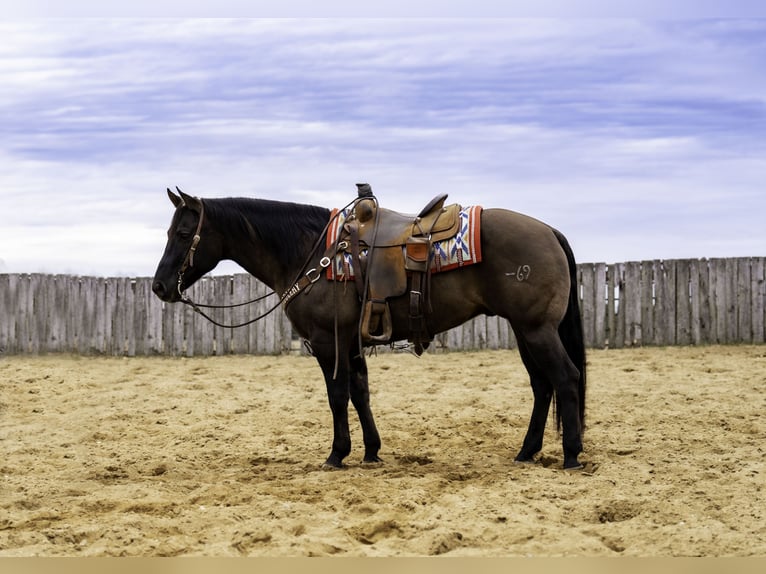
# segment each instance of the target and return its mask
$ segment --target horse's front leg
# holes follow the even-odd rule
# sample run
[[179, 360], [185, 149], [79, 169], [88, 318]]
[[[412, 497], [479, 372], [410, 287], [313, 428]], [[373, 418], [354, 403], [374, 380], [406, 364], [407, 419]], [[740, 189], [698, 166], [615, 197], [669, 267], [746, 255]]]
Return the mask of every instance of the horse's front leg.
[[359, 354], [359, 349], [355, 347], [351, 350], [350, 365], [350, 392], [351, 400], [358, 414], [363, 433], [365, 452], [363, 462], [368, 463], [382, 462], [378, 455], [381, 445], [380, 437], [376, 427], [370, 405], [370, 396], [368, 382], [368, 372], [365, 357]]
[[327, 468], [341, 468], [343, 459], [351, 452], [351, 443], [348, 418], [348, 404], [350, 395], [349, 386], [349, 367], [348, 352], [339, 352], [336, 365], [335, 344], [312, 343], [313, 352], [323, 372], [327, 390], [328, 398], [333, 420], [333, 439], [331, 453], [323, 465]]

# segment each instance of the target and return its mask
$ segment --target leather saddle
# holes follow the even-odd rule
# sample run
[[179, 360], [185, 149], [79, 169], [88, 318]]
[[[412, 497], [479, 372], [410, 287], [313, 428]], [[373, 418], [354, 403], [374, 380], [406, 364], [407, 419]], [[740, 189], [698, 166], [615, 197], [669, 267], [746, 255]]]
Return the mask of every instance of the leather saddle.
[[444, 205], [448, 194], [437, 195], [415, 216], [379, 207], [368, 184], [357, 184], [360, 198], [344, 223], [341, 238], [347, 240], [355, 271], [355, 280], [364, 304], [361, 326], [362, 342], [374, 344], [392, 342], [393, 325], [388, 300], [409, 293], [409, 341], [413, 343], [417, 354], [421, 354], [433, 337], [428, 331], [427, 315], [430, 310], [428, 292], [433, 242], [454, 237], [459, 232], [461, 206], [457, 204]]

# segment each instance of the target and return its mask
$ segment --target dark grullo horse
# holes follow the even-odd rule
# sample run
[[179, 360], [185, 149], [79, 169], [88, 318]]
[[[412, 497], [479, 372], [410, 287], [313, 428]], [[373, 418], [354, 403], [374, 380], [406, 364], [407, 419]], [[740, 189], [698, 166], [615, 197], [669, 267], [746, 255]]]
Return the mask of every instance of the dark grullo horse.
[[[305, 340], [323, 371], [333, 420], [333, 448], [324, 466], [339, 467], [351, 450], [348, 413], [349, 397], [359, 416], [365, 448], [364, 462], [379, 462], [380, 438], [370, 409], [367, 364], [359, 342], [361, 300], [352, 284], [341, 290], [324, 278], [313, 283], [325, 252], [324, 236], [332, 211], [322, 207], [259, 199], [230, 198], [202, 199], [167, 191], [176, 209], [168, 232], [168, 241], [153, 282], [153, 292], [166, 303], [184, 300], [183, 292], [223, 260], [232, 260], [281, 296], [295, 290], [299, 284], [312, 286], [291, 298], [284, 311], [299, 335]], [[484, 209], [481, 216], [482, 263], [432, 275], [430, 287], [432, 314], [429, 318], [432, 333], [441, 333], [482, 314], [506, 317], [515, 334], [523, 363], [529, 373], [534, 400], [528, 431], [515, 461], [529, 463], [542, 448], [545, 425], [554, 394], [558, 427], [563, 427], [564, 469], [580, 469], [585, 402], [585, 354], [577, 293], [575, 260], [569, 244], [560, 232], [528, 216], [502, 209]], [[409, 298], [405, 295], [390, 301], [393, 330], [391, 342], [407, 339]], [[521, 277], [513, 274], [518, 269], [527, 270]]]

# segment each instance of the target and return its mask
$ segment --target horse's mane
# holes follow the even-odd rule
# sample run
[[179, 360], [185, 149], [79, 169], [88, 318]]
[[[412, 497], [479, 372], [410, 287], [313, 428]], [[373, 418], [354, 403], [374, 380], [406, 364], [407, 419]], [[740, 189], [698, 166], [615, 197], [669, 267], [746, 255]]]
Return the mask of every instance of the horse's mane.
[[280, 259], [289, 261], [307, 257], [307, 243], [315, 241], [330, 220], [330, 209], [312, 205], [253, 198], [224, 198], [222, 199], [204, 199], [205, 214], [233, 235], [244, 240], [249, 239], [255, 233], [258, 239], [266, 243]]

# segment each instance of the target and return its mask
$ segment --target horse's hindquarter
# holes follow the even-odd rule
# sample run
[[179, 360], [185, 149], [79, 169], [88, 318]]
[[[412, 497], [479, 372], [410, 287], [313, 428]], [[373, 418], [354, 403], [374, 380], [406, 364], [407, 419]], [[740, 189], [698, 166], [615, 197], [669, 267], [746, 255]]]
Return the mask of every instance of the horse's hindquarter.
[[481, 235], [482, 247], [482, 263], [434, 275], [431, 279], [431, 300], [434, 314], [432, 323], [437, 333], [454, 327], [481, 313], [504, 316], [513, 323], [522, 322], [529, 324], [537, 322], [560, 321], [567, 307], [570, 285], [569, 269], [566, 256], [551, 227], [533, 218], [504, 209], [485, 209], [482, 213]]

